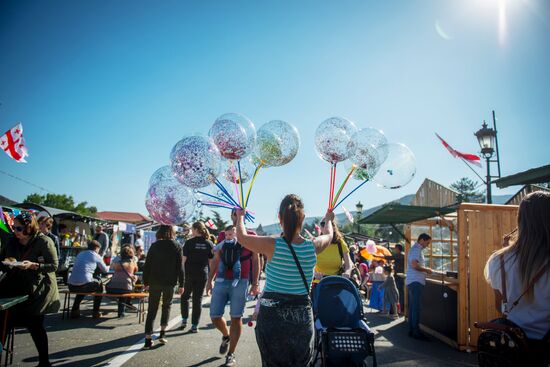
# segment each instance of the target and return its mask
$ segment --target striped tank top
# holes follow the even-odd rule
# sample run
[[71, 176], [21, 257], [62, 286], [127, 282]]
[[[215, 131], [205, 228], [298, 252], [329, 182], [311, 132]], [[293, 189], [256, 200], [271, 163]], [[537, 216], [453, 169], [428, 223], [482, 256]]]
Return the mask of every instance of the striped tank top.
[[[274, 292], [286, 294], [306, 295], [307, 293], [302, 278], [295, 262], [291, 251], [283, 238], [280, 237], [276, 239], [274, 253], [272, 259], [266, 264], [266, 279], [265, 292]], [[292, 244], [294, 250], [296, 254], [307, 281], [310, 286], [313, 276], [313, 270], [316, 263], [316, 257], [315, 248], [313, 242], [307, 240], [300, 244]]]

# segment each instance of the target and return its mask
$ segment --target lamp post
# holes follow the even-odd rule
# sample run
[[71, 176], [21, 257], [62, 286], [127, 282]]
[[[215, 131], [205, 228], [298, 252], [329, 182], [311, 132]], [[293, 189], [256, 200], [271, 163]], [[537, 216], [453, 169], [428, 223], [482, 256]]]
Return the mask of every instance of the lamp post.
[[[492, 194], [491, 192], [492, 178], [496, 177], [500, 177], [500, 165], [498, 149], [498, 145], [495, 113], [493, 110], [493, 128], [488, 128], [487, 122], [483, 121], [482, 128], [474, 134], [477, 138], [481, 149], [481, 154], [486, 160], [487, 170], [487, 174], [485, 182], [486, 186], [486, 202], [491, 205], [492, 201]], [[498, 176], [491, 176], [490, 169], [491, 163], [497, 163], [498, 167]], [[491, 159], [494, 155], [496, 151], [496, 160]]]
[[363, 206], [363, 205], [360, 201], [356, 204], [357, 226], [357, 233], [360, 234], [360, 225], [359, 221], [361, 218]]

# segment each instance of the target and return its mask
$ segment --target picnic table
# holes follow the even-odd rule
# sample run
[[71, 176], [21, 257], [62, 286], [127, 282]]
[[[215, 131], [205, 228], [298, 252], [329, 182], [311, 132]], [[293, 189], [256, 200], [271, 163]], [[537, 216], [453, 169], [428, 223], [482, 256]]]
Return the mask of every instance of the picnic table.
[[[28, 295], [24, 295], [22, 296], [11, 297], [5, 298], [0, 298], [0, 319], [3, 315], [3, 321], [4, 321], [1, 333], [1, 347], [0, 352], [4, 352], [5, 350], [6, 354], [4, 363], [4, 367], [8, 365], [8, 361], [9, 359], [9, 364], [13, 363], [14, 343], [14, 336], [15, 338], [14, 328], [11, 326], [8, 327], [9, 319], [9, 309], [21, 303], [26, 301], [28, 299]], [[0, 354], [0, 364], [1, 362], [1, 353]]]

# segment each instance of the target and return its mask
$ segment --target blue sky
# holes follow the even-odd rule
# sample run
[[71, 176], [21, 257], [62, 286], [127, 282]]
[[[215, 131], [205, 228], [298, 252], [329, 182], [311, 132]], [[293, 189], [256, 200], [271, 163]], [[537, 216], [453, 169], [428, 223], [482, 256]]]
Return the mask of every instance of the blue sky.
[[[476, 178], [462, 163], [452, 158], [433, 135], [438, 131], [455, 149], [475, 153], [480, 149], [473, 135], [496, 109], [503, 175], [549, 163], [548, 137], [550, 133], [550, 2], [541, 0], [371, 1], [277, 1], [270, 2], [240, 1], [24, 1], [0, 2], [0, 127], [3, 132], [21, 120], [30, 155], [27, 164], [17, 164], [5, 156], [0, 157], [0, 169], [57, 193], [72, 194], [77, 201], [86, 201], [102, 210], [145, 212], [144, 198], [149, 178], [156, 168], [168, 163], [169, 150], [182, 136], [207, 132], [216, 117], [227, 112], [244, 112], [258, 127], [269, 120], [281, 119], [296, 125], [303, 141], [297, 158], [288, 165], [261, 171], [250, 204], [262, 224], [274, 223], [280, 198], [291, 191], [304, 197], [307, 215], [320, 215], [325, 211], [329, 180], [329, 165], [318, 158], [312, 145], [315, 128], [329, 116], [345, 116], [361, 127], [373, 126], [383, 130], [390, 141], [406, 143], [417, 156], [417, 175], [409, 185], [397, 190], [386, 190], [369, 183], [343, 205], [352, 210], [359, 199], [367, 208], [415, 192], [426, 177], [446, 185], [464, 176]], [[40, 190], [0, 173], [0, 194], [18, 200]], [[519, 186], [504, 190], [493, 189], [496, 195], [516, 192]]]

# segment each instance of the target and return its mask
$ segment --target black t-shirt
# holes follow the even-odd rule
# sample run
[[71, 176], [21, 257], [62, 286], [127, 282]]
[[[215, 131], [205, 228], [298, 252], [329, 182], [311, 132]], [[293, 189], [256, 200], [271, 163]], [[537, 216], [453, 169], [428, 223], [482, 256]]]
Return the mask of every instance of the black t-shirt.
[[213, 243], [203, 237], [195, 237], [186, 241], [183, 247], [183, 254], [187, 259], [185, 265], [185, 274], [207, 272], [209, 259], [213, 258]]

